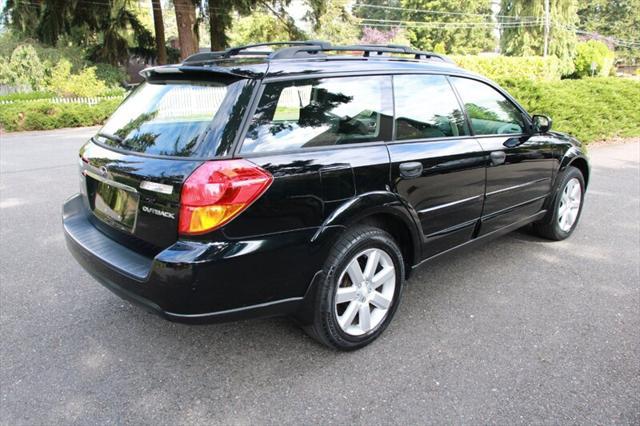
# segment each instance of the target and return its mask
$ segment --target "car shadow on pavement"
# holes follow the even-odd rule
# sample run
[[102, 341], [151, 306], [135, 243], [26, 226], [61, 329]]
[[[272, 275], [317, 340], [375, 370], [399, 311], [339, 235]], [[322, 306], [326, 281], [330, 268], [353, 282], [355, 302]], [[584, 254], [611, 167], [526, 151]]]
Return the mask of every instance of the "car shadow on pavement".
[[[263, 355], [290, 354], [315, 352], [323, 357], [338, 353], [319, 344], [309, 337], [304, 332], [292, 319], [284, 317], [261, 318], [231, 322], [191, 325], [171, 322], [112, 296], [106, 297], [100, 305], [100, 318], [110, 318], [109, 323], [116, 327], [126, 326], [132, 341], [126, 344], [144, 345], [147, 340], [161, 341], [166, 350], [184, 350], [193, 345], [189, 350], [195, 353], [224, 356], [229, 350], [241, 352], [248, 348], [254, 351], [262, 351]], [[530, 229], [524, 228], [492, 241], [478, 250], [464, 250], [447, 255], [428, 264], [417, 268], [407, 282], [407, 288], [415, 287], [426, 290], [423, 294], [417, 294], [420, 290], [411, 291], [411, 297], [425, 298], [437, 292], [446, 292], [449, 286], [460, 281], [453, 279], [444, 281], [438, 278], [438, 285], [430, 282], [429, 277], [446, 277], [450, 270], [458, 268], [467, 269], [467, 264], [482, 263], [489, 252], [518, 241], [527, 242], [549, 242], [532, 234]], [[403, 304], [410, 304], [404, 297]], [[390, 328], [396, 328], [393, 322]], [[389, 333], [384, 333], [382, 339]]]

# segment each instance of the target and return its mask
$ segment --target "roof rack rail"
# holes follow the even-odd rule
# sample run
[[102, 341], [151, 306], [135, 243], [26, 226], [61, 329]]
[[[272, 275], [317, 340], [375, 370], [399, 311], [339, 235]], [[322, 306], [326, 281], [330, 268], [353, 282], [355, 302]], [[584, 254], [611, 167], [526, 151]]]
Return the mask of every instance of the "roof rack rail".
[[269, 51], [259, 50], [250, 50], [258, 47], [279, 46], [307, 46], [311, 45], [316, 46], [321, 46], [325, 48], [331, 46], [329, 42], [318, 40], [309, 40], [307, 41], [270, 42], [263, 43], [259, 43], [228, 48], [222, 51], [202, 52], [191, 55], [183, 61], [183, 65], [190, 65], [204, 63], [219, 59], [229, 58], [233, 56], [243, 55], [252, 56], [261, 55], [268, 56], [274, 52]]
[[391, 53], [413, 55], [415, 60], [436, 58], [444, 62], [455, 64], [452, 60], [446, 56], [432, 52], [415, 50], [408, 46], [388, 44], [390, 45], [376, 45], [370, 44], [354, 45], [334, 46], [328, 43], [324, 42], [316, 44], [309, 43], [281, 49], [274, 52], [269, 55], [269, 59], [291, 59], [306, 56], [317, 56], [320, 52], [333, 51], [339, 52], [342, 51], [363, 51], [363, 57], [371, 57], [372, 52], [381, 57], [385, 53]]
[[[391, 44], [385, 45], [364, 44], [354, 45], [333, 45], [329, 42], [320, 40], [309, 40], [305, 41], [294, 41], [261, 43], [232, 47], [222, 51], [197, 53], [188, 57], [183, 61], [183, 65], [201, 64], [220, 59], [243, 55], [250, 56], [264, 56], [271, 60], [300, 58], [305, 57], [326, 57], [323, 52], [344, 52], [359, 51], [363, 52], [363, 57], [370, 57], [374, 54], [380, 56], [389, 53], [412, 55], [417, 60], [435, 58], [448, 63], [454, 63], [451, 59], [443, 55], [431, 52], [415, 50], [408, 46]], [[274, 51], [255, 50], [256, 47], [287, 46]]]

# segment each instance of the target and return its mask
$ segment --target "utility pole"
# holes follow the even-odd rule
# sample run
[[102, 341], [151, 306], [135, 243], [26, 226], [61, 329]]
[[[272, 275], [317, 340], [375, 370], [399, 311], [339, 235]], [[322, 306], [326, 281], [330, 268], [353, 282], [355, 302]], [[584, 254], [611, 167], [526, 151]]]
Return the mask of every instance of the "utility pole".
[[545, 58], [548, 54], [549, 37], [550, 27], [550, 11], [549, 0], [544, 0], [544, 46], [543, 55]]

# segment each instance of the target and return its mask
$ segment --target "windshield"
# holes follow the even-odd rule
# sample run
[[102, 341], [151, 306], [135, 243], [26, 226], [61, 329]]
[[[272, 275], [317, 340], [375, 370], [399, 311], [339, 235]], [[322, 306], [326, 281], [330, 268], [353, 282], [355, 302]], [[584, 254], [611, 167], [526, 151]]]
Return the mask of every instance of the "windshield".
[[192, 156], [216, 114], [223, 113], [226, 109], [222, 107], [230, 86], [220, 83], [201, 83], [187, 82], [155, 83], [145, 82], [138, 87], [130, 94], [106, 123], [98, 134], [104, 144], [125, 150], [148, 154], [174, 156]]

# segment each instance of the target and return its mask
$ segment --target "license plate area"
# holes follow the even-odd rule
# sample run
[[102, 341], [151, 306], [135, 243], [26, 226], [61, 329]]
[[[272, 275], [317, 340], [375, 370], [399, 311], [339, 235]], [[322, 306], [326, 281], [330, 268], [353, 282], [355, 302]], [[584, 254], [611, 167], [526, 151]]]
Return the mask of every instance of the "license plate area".
[[134, 188], [130, 188], [124, 185], [97, 177], [92, 174], [87, 174], [87, 190], [91, 208], [95, 216], [104, 222], [114, 227], [130, 233], [134, 232], [136, 224], [139, 201], [139, 195]]

